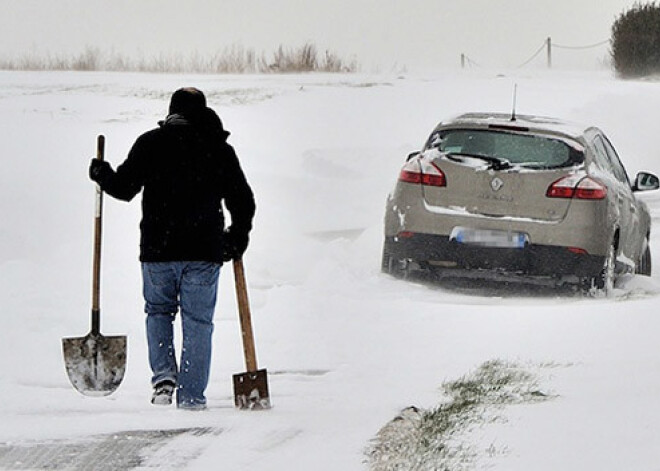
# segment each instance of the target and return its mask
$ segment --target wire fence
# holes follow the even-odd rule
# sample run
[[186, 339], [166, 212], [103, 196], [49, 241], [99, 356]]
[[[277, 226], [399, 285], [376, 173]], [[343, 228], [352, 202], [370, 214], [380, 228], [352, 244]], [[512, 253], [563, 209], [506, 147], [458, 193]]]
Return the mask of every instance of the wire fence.
[[[547, 64], [548, 68], [552, 68], [552, 53], [553, 49], [573, 50], [585, 50], [598, 48], [610, 44], [610, 39], [604, 40], [593, 44], [585, 45], [565, 45], [553, 43], [551, 38], [547, 38], [530, 57], [513, 69], [522, 69], [531, 63], [545, 50], [547, 54]], [[461, 54], [461, 64], [462, 68], [471, 67], [485, 68], [486, 67], [474, 60], [465, 54]]]
[[554, 43], [552, 43], [552, 47], [562, 49], [571, 49], [576, 50], [591, 49], [599, 47], [606, 44], [610, 44], [610, 39], [607, 39], [594, 44], [583, 46], [574, 46], [562, 45]]
[[531, 57], [524, 62], [515, 68], [520, 69], [526, 66], [532, 62], [543, 50], [547, 48], [547, 41], [545, 41], [536, 51]]

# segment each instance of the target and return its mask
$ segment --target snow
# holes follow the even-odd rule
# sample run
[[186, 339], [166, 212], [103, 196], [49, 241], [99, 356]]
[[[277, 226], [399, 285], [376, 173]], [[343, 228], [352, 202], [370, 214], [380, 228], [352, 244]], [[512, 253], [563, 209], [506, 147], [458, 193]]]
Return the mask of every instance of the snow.
[[[78, 441], [89, 435], [208, 426], [217, 432], [200, 437], [182, 436], [166, 445], [168, 459], [155, 455], [151, 460], [163, 469], [235, 469], [274, 470], [295, 469], [366, 470], [364, 451], [380, 429], [406, 407], [433, 408], [444, 400], [439, 387], [495, 359], [527, 366], [556, 398], [540, 403], [512, 405], [500, 412], [505, 418], [465, 431], [460, 438], [476, 451], [473, 469], [529, 470], [585, 470], [656, 469], [660, 460], [659, 354], [658, 348], [660, 276], [625, 278], [610, 299], [520, 288], [430, 285], [400, 281], [379, 273], [385, 200], [408, 153], [418, 150], [438, 121], [466, 111], [509, 112], [513, 84], [518, 83], [518, 111], [594, 124], [607, 132], [632, 176], [642, 169], [660, 174], [657, 152], [657, 122], [651, 117], [660, 104], [657, 82], [618, 81], [606, 72], [524, 72], [513, 75], [450, 72], [429, 76], [302, 75], [281, 76], [190, 76], [105, 73], [44, 73], [0, 72], [0, 109], [2, 124], [0, 188], [3, 222], [0, 237], [0, 371], [0, 445], [52, 440]], [[94, 186], [86, 177], [97, 134], [106, 135], [106, 159], [115, 165], [122, 161], [135, 138], [164, 117], [170, 92], [181, 86], [198, 86], [221, 116], [257, 197], [258, 212], [245, 263], [260, 368], [267, 367], [273, 409], [266, 412], [240, 412], [233, 407], [232, 374], [245, 371], [230, 266], [222, 268], [208, 411], [194, 412], [151, 406], [138, 255], [139, 204], [105, 200], [102, 274], [101, 333], [128, 336], [128, 365], [124, 381], [115, 394], [102, 398], [83, 397], [70, 386], [63, 364], [60, 339], [86, 335], [90, 319]], [[660, 192], [643, 194], [657, 225], [660, 213]], [[660, 241], [655, 230], [650, 243], [655, 260], [660, 260]]]

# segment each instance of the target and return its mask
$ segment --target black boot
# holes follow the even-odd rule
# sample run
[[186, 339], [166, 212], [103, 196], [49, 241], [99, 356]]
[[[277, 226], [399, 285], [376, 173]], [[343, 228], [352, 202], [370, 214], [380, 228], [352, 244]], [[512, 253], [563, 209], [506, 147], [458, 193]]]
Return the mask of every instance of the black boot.
[[167, 380], [156, 384], [154, 387], [154, 391], [152, 396], [151, 403], [157, 405], [172, 405], [172, 398], [175, 387], [175, 384], [172, 382]]

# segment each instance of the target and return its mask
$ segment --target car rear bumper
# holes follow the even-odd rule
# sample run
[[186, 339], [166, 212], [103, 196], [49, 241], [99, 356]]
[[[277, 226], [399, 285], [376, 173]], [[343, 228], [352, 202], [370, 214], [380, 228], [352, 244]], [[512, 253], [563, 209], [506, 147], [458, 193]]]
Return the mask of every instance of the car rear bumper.
[[512, 273], [518, 275], [551, 277], [558, 278], [568, 276], [575, 276], [579, 278], [592, 277], [599, 274], [604, 264], [605, 257], [573, 252], [566, 247], [531, 244], [519, 249], [495, 247], [488, 247], [459, 243], [446, 236], [416, 233], [407, 233], [405, 237], [385, 237], [384, 254], [394, 260], [406, 260], [416, 263], [422, 268], [450, 270], [475, 270]]
[[608, 218], [608, 208], [605, 200], [592, 204], [582, 201], [573, 201], [571, 210], [561, 218], [554, 220], [525, 217], [505, 217], [474, 214], [460, 208], [438, 207], [431, 207], [423, 201], [422, 195], [407, 186], [401, 184], [396, 186], [396, 193], [388, 200], [384, 224], [384, 237], [394, 237], [398, 234], [409, 232], [417, 234], [442, 236], [449, 237], [456, 228], [470, 228], [480, 230], [508, 231], [525, 235], [533, 247], [572, 247], [578, 250], [582, 250], [591, 255], [605, 257], [612, 243], [617, 222]]

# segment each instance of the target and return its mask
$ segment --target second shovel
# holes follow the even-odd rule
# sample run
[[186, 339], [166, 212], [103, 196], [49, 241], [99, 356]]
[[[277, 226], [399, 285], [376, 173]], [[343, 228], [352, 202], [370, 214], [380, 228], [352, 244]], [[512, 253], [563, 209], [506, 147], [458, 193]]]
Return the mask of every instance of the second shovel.
[[236, 407], [240, 409], [257, 410], [269, 409], [271, 406], [268, 388], [266, 369], [258, 369], [252, 325], [244, 271], [242, 260], [238, 259], [233, 261], [236, 290], [246, 367], [247, 372], [233, 375], [234, 394]]

